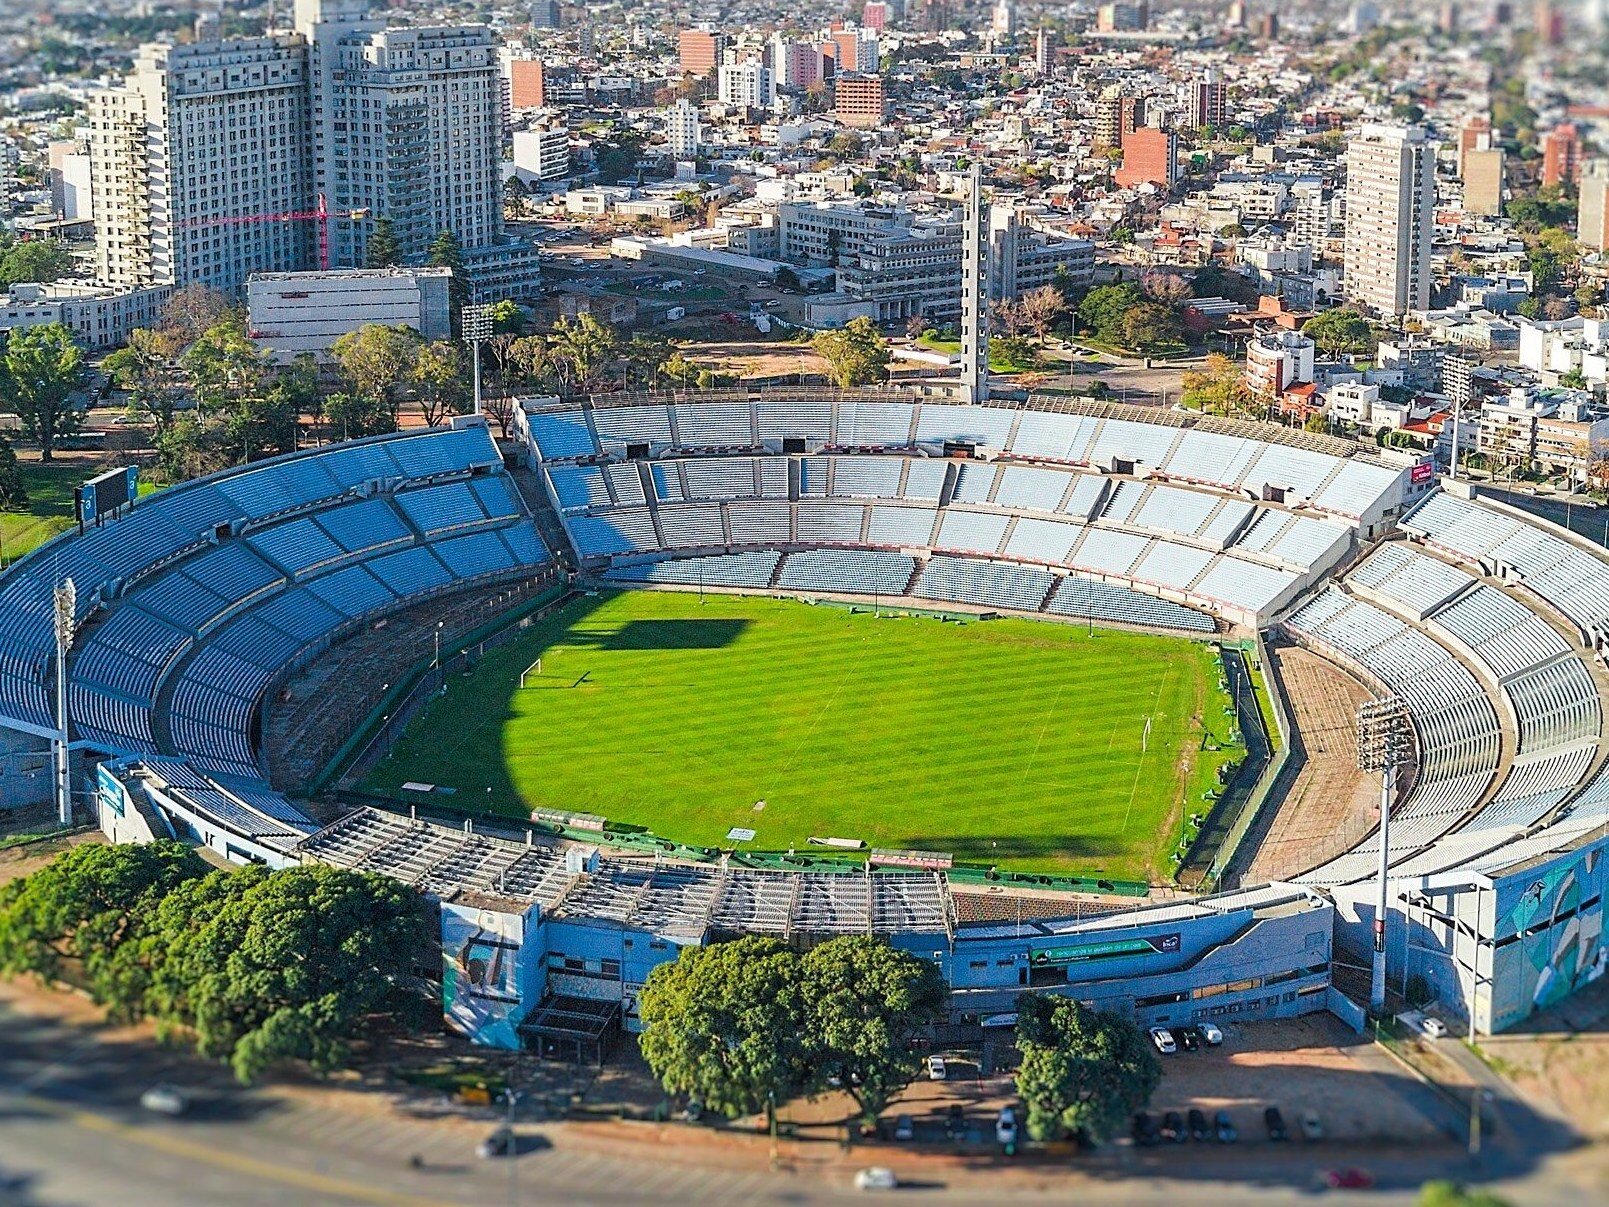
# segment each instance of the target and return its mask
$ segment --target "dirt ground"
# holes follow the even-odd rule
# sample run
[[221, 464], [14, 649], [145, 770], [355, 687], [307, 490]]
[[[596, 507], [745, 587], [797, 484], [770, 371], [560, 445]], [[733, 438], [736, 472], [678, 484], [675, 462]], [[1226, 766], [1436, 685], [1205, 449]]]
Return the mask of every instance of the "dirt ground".
[[1609, 977], [1575, 994], [1569, 1001], [1530, 1020], [1519, 1029], [1480, 1040], [1479, 1053], [1529, 1099], [1550, 1112], [1567, 1119], [1586, 1136], [1600, 1142], [1609, 1141]]

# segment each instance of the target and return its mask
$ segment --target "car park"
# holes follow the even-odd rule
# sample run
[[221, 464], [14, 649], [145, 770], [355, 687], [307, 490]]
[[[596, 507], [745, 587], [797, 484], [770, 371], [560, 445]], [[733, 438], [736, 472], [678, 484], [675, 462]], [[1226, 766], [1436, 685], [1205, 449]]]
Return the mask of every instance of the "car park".
[[1199, 1025], [1198, 1029], [1203, 1039], [1208, 1046], [1220, 1046], [1224, 1040], [1223, 1032], [1213, 1023], [1206, 1022]]
[[1165, 1028], [1153, 1027], [1148, 1031], [1152, 1042], [1159, 1052], [1165, 1055], [1172, 1054], [1177, 1051], [1177, 1045], [1172, 1035]]
[[191, 1097], [180, 1088], [169, 1084], [158, 1084], [144, 1091], [140, 1098], [140, 1106], [147, 1112], [175, 1117], [185, 1115], [191, 1107]]
[[1198, 1108], [1191, 1108], [1188, 1112], [1187, 1119], [1189, 1135], [1192, 1140], [1198, 1142], [1208, 1142], [1212, 1140], [1213, 1134], [1204, 1112]]
[[1228, 1144], [1235, 1143], [1238, 1139], [1238, 1132], [1226, 1111], [1217, 1111], [1214, 1116], [1214, 1130], [1217, 1141], [1221, 1144]]
[[893, 1171], [885, 1167], [870, 1167], [858, 1170], [853, 1181], [856, 1189], [863, 1191], [881, 1191], [897, 1189], [899, 1184], [896, 1176]]
[[1200, 1037], [1193, 1027], [1173, 1028], [1171, 1033], [1177, 1045], [1181, 1048], [1188, 1051], [1198, 1050], [1201, 1045]]
[[1282, 1142], [1288, 1140], [1288, 1131], [1282, 1115], [1278, 1108], [1273, 1105], [1264, 1110], [1264, 1121], [1268, 1139], [1274, 1142]]
[[942, 1056], [932, 1055], [927, 1058], [926, 1064], [927, 1074], [930, 1080], [937, 1081], [946, 1081], [947, 1073], [946, 1062]]

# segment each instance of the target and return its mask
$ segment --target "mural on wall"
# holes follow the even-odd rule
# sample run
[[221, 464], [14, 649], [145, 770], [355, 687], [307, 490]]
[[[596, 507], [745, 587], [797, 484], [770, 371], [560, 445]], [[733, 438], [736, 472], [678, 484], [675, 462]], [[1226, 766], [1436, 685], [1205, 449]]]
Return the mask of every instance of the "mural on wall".
[[526, 918], [521, 914], [457, 903], [442, 904], [443, 1006], [446, 1023], [474, 1042], [500, 1048], [519, 1048], [517, 1026], [525, 1014], [521, 953], [524, 941]]
[[1494, 979], [1506, 988], [1499, 1016], [1493, 1020], [1496, 1027], [1509, 1025], [1533, 1011], [1548, 1008], [1579, 988], [1602, 975], [1609, 960], [1609, 950], [1603, 945], [1603, 889], [1605, 845], [1571, 853], [1551, 864], [1516, 875], [1499, 884], [1498, 949]]

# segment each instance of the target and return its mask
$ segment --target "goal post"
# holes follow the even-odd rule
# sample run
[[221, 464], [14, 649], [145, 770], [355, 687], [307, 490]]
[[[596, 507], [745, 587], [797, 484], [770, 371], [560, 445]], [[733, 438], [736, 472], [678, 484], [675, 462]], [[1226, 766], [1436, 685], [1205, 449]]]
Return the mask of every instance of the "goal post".
[[539, 655], [527, 668], [520, 673], [519, 685], [521, 689], [525, 688], [527, 684], [527, 677], [534, 673], [539, 677], [542, 673], [542, 659]]

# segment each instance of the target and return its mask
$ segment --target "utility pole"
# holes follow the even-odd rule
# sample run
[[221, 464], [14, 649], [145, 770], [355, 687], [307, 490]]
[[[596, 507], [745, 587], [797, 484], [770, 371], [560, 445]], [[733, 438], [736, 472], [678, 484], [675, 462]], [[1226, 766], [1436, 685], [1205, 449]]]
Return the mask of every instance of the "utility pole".
[[1365, 703], [1357, 713], [1357, 764], [1360, 770], [1381, 772], [1378, 879], [1371, 981], [1370, 1007], [1377, 1017], [1384, 1013], [1386, 989], [1386, 918], [1388, 907], [1389, 842], [1390, 806], [1398, 770], [1409, 748], [1412, 727], [1406, 706], [1398, 697], [1387, 697]]
[[60, 825], [69, 826], [72, 821], [72, 811], [70, 765], [67, 657], [75, 636], [76, 618], [76, 585], [69, 577], [54, 590], [54, 631], [56, 642], [56, 670], [58, 737], [56, 745], [56, 800]]

